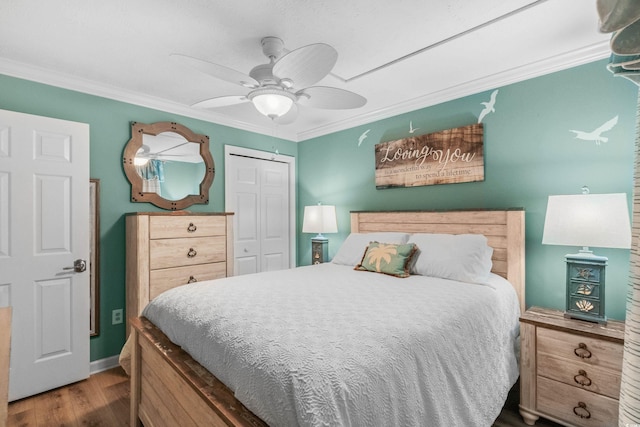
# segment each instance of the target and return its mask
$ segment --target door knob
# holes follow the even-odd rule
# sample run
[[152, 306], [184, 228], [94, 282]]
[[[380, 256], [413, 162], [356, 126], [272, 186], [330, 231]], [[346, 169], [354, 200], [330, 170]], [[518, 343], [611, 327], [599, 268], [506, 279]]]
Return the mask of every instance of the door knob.
[[74, 265], [71, 267], [64, 267], [63, 270], [73, 270], [74, 272], [78, 272], [78, 273], [86, 271], [86, 260], [80, 259], [78, 259], [74, 261]]

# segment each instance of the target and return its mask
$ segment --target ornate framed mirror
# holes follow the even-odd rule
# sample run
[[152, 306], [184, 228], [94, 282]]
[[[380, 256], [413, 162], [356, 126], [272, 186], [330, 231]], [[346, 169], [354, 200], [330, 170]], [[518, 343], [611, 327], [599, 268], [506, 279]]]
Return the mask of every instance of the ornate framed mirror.
[[123, 160], [124, 171], [131, 185], [131, 201], [151, 203], [161, 208], [171, 210], [182, 210], [194, 204], [207, 204], [209, 200], [209, 190], [213, 182], [215, 171], [213, 158], [209, 149], [209, 136], [196, 134], [186, 127], [174, 122], [159, 122], [147, 124], [131, 122], [131, 137], [124, 149]]

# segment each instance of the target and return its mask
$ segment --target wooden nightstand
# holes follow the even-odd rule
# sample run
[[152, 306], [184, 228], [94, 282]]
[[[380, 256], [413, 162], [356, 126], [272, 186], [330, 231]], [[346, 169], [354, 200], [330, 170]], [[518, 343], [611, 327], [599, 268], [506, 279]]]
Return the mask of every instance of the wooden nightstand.
[[567, 426], [617, 426], [618, 407], [623, 351], [624, 322], [609, 320], [607, 325], [565, 318], [562, 311], [532, 307], [521, 316], [520, 412], [526, 424], [533, 425], [540, 416]]

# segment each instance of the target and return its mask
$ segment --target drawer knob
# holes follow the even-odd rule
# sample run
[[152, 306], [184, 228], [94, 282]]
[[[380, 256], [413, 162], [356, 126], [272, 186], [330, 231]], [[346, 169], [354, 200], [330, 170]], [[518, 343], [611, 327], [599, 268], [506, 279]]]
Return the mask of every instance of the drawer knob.
[[189, 227], [188, 225], [187, 230], [189, 232], [195, 232], [197, 230], [197, 226], [192, 223], [189, 223]]
[[574, 407], [573, 411], [576, 416], [578, 416], [583, 419], [588, 419], [591, 417], [591, 413], [587, 410], [586, 405], [584, 402], [578, 402], [578, 406]]
[[587, 373], [583, 370], [579, 370], [579, 371], [578, 375], [574, 376], [574, 381], [578, 384], [582, 386], [588, 387], [592, 384], [592, 380], [587, 376]]
[[189, 258], [193, 258], [197, 255], [197, 251], [192, 248], [190, 248], [187, 254], [187, 255]]
[[198, 281], [194, 276], [190, 276], [190, 277], [187, 283], [189, 284], [194, 283]]
[[589, 359], [592, 355], [592, 353], [587, 349], [587, 345], [583, 343], [579, 343], [578, 348], [574, 348], [574, 354], [579, 357], [583, 359]]

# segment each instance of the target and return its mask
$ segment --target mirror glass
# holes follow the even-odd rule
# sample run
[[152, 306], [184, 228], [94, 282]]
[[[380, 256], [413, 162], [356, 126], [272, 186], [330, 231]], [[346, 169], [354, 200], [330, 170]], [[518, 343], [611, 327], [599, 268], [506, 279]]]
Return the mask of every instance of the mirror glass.
[[124, 163], [125, 172], [132, 185], [132, 202], [150, 202], [162, 208], [174, 210], [183, 209], [195, 203], [208, 203], [208, 191], [213, 180], [213, 160], [209, 151], [209, 138], [204, 135], [198, 135], [183, 126], [170, 122], [160, 122], [149, 125], [137, 123], [132, 123], [132, 137], [125, 148]]

